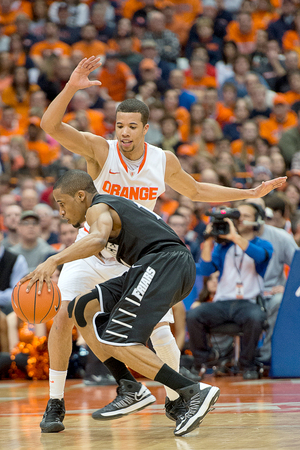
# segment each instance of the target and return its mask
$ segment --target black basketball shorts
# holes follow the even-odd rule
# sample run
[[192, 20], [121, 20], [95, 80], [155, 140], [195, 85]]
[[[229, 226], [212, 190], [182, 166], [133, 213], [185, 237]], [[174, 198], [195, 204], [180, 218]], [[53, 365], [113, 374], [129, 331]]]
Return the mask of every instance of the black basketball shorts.
[[146, 255], [138, 261], [123, 275], [107, 281], [98, 285], [100, 305], [102, 313], [97, 313], [94, 317], [93, 324], [98, 341], [112, 345], [121, 346], [135, 345], [139, 343], [146, 344], [155, 326], [173, 305], [184, 299], [191, 291], [195, 281], [196, 270], [194, 261], [189, 251], [186, 248], [175, 250]]

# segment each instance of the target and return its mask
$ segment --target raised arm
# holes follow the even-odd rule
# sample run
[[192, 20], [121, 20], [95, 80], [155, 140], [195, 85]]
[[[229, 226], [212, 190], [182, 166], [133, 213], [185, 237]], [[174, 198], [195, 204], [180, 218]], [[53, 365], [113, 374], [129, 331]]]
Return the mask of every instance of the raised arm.
[[256, 188], [250, 189], [243, 189], [231, 188], [209, 183], [199, 183], [191, 176], [183, 170], [177, 157], [172, 152], [166, 152], [166, 164], [165, 181], [171, 188], [194, 201], [209, 202], [224, 202], [263, 197], [271, 191], [283, 185], [286, 181], [286, 177], [282, 177], [264, 182]]
[[73, 96], [78, 90], [87, 88], [93, 85], [101, 85], [100, 81], [96, 80], [89, 80], [88, 75], [101, 65], [100, 58], [92, 57], [88, 59], [84, 58], [73, 71], [67, 84], [61, 92], [51, 103], [42, 117], [41, 128], [47, 133], [55, 139], [62, 145], [74, 153], [80, 154], [87, 159], [97, 160], [101, 167], [106, 159], [108, 148], [108, 144], [106, 140], [100, 136], [96, 136], [91, 133], [81, 132], [69, 125], [62, 122], [67, 107]]

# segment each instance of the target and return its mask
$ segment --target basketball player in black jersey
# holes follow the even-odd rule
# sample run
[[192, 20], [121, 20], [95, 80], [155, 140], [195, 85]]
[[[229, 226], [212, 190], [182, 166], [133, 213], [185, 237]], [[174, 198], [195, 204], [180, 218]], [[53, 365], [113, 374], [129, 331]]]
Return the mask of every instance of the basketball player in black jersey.
[[151, 334], [155, 325], [173, 305], [184, 299], [192, 289], [195, 279], [195, 264], [189, 251], [173, 230], [155, 213], [125, 198], [98, 194], [91, 177], [85, 171], [69, 171], [55, 183], [53, 194], [60, 208], [60, 215], [77, 228], [85, 219], [91, 228], [88, 235], [61, 252], [52, 256], [21, 281], [29, 280], [28, 291], [37, 280], [40, 292], [44, 279], [50, 285], [50, 277], [58, 265], [74, 260], [100, 254], [104, 247], [112, 252], [118, 261], [131, 267], [124, 275], [110, 280], [98, 285], [89, 293], [79, 296], [70, 303], [68, 309], [84, 339], [92, 350], [109, 368], [119, 384], [117, 397], [110, 404], [93, 414], [93, 418], [103, 420], [121, 417], [131, 412], [136, 402], [140, 402], [141, 408], [153, 403], [155, 399], [142, 384], [136, 381], [126, 366], [177, 391], [186, 406], [186, 413], [177, 419], [174, 434], [178, 436], [184, 435], [197, 427], [219, 397], [220, 390], [216, 387], [201, 383], [196, 384], [178, 373], [165, 364], [145, 345]]

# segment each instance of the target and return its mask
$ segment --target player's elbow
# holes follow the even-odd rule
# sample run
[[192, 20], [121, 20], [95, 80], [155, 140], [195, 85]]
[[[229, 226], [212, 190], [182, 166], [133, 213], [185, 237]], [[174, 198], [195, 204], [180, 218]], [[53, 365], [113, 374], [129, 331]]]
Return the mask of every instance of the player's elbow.
[[93, 243], [94, 248], [95, 250], [95, 254], [97, 254], [102, 251], [105, 247], [107, 243], [107, 240], [101, 236], [94, 236]]
[[47, 112], [46, 110], [46, 112], [42, 117], [41, 121], [40, 126], [46, 133], [52, 136], [59, 132], [62, 126], [62, 124], [60, 121], [57, 123], [56, 123], [54, 118], [52, 117], [48, 117]]

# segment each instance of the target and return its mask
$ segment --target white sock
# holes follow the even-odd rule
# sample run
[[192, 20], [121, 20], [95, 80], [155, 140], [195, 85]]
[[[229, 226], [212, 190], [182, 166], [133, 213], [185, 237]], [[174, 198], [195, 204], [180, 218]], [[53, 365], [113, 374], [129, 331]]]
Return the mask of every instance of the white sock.
[[[151, 335], [151, 340], [156, 353], [159, 358], [165, 363], [173, 369], [179, 372], [180, 358], [180, 351], [177, 346], [176, 341], [172, 333], [169, 325], [165, 325], [154, 329]], [[164, 385], [167, 397], [172, 401], [179, 397], [179, 394], [175, 391]]]
[[49, 369], [49, 382], [50, 394], [50, 398], [55, 399], [62, 399], [64, 396], [64, 390], [67, 373], [67, 371], [58, 371], [51, 369]]

